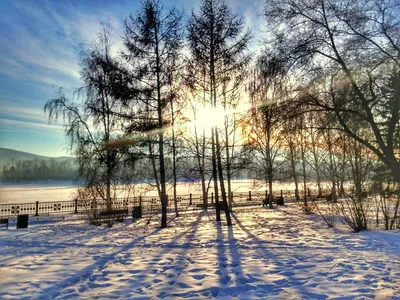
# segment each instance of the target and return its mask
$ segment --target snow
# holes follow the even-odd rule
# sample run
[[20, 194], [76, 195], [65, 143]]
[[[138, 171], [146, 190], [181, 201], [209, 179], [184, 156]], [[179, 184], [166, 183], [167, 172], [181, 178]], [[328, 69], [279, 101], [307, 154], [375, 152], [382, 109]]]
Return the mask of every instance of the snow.
[[131, 299], [150, 299], [169, 298], [202, 299], [207, 298], [228, 299], [234, 298], [241, 299], [400, 299], [400, 231], [371, 231], [354, 234], [341, 225], [334, 229], [327, 228], [319, 215], [305, 216], [295, 204], [271, 210], [259, 207], [235, 209], [232, 227], [226, 226], [224, 222], [216, 223], [213, 210], [187, 213], [178, 218], [169, 217], [168, 229], [159, 229], [159, 216], [154, 216], [147, 226], [148, 217], [133, 222], [117, 223], [111, 228], [104, 226], [89, 226], [84, 219], [68, 219], [61, 221], [32, 221], [27, 229], [16, 230], [14, 225], [10, 225], [10, 230], [0, 230], [0, 299], [102, 299], [106, 298]]
[[[43, 182], [21, 183], [0, 183], [0, 204], [34, 203], [37, 201], [43, 202], [66, 201], [73, 200], [76, 196], [76, 188], [71, 182], [65, 181], [63, 182], [51, 181]], [[262, 191], [266, 191], [266, 186], [254, 186], [252, 180], [245, 179], [243, 180], [232, 180], [232, 190], [235, 192]], [[177, 186], [177, 195], [201, 194], [201, 184], [198, 182], [191, 183], [179, 182]], [[144, 192], [149, 188], [148, 184], [142, 183], [144, 184], [136, 184], [135, 188], [138, 192], [136, 193], [145, 196], [157, 196], [157, 190], [153, 189], [152, 191]], [[294, 191], [296, 186], [292, 182], [282, 183], [276, 182], [274, 185], [274, 190], [278, 191], [282, 189]], [[168, 193], [173, 194], [172, 189], [172, 185], [168, 183]], [[308, 185], [311, 187], [315, 186], [315, 182]], [[212, 191], [212, 184], [209, 190]], [[122, 192], [117, 196], [122, 196]]]

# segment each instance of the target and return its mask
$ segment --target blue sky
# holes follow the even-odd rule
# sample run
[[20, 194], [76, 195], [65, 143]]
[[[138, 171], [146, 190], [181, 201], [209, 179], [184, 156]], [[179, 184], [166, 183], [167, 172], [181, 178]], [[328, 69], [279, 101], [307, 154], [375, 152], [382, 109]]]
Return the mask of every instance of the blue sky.
[[[93, 41], [100, 30], [100, 22], [107, 22], [111, 24], [114, 35], [113, 40], [116, 49], [121, 49], [122, 45], [120, 37], [123, 31], [123, 20], [131, 13], [136, 13], [141, 4], [139, 0], [114, 1], [108, 0], [76, 0], [72, 1], [56, 0], [51, 1], [39, 0], [19, 0], [13, 1], [1, 0], [0, 5], [0, 146], [47, 156], [57, 156], [68, 155], [67, 141], [64, 135], [61, 122], [49, 124], [43, 111], [43, 107], [47, 100], [54, 98], [56, 87], [62, 87], [69, 93], [82, 85], [79, 76], [79, 53], [82, 49], [80, 44]], [[262, 19], [259, 15], [262, 10], [262, 0], [230, 0], [229, 4], [235, 12], [243, 15], [254, 36], [253, 46], [259, 42], [259, 30], [262, 25]], [[199, 5], [201, 1], [175, 0], [164, 0], [164, 5], [167, 9], [174, 6], [188, 13]]]

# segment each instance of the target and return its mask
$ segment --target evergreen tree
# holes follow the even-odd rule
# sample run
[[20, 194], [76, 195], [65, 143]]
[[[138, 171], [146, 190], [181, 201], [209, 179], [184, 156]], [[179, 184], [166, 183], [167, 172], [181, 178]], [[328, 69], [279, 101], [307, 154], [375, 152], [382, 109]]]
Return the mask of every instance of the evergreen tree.
[[[195, 64], [205, 66], [205, 72], [192, 72], [198, 87], [206, 83], [210, 101], [209, 102], [210, 107], [215, 110], [220, 105], [223, 98], [221, 90], [228, 77], [234, 72], [246, 66], [249, 61], [249, 56], [245, 54], [250, 38], [250, 33], [244, 30], [244, 21], [243, 17], [233, 14], [225, 1], [221, 0], [203, 0], [200, 8], [198, 12], [193, 12], [189, 21], [188, 28], [188, 39], [191, 58]], [[231, 222], [224, 182], [223, 169], [221, 155], [221, 148], [219, 136], [219, 130], [217, 126], [213, 126], [211, 135], [212, 145], [212, 159], [216, 213], [217, 221], [220, 221], [220, 212], [218, 202], [218, 189], [217, 172], [219, 178], [222, 198], [228, 226]]]
[[182, 14], [173, 9], [165, 14], [161, 2], [154, 0], [145, 0], [141, 9], [136, 16], [132, 15], [125, 21], [125, 30], [124, 41], [127, 51], [124, 56], [132, 67], [132, 77], [136, 82], [135, 88], [142, 103], [141, 113], [147, 125], [137, 130], [143, 132], [143, 129], [156, 133], [158, 149], [157, 155], [158, 161], [158, 169], [157, 171], [151, 136], [149, 140], [149, 150], [162, 208], [161, 228], [165, 228], [167, 224], [167, 205], [165, 159], [164, 145], [165, 141], [165, 128], [171, 120], [165, 115], [169, 104], [174, 99], [176, 91], [170, 89], [171, 82], [170, 77], [171, 69], [175, 64], [182, 44], [183, 34], [181, 24]]

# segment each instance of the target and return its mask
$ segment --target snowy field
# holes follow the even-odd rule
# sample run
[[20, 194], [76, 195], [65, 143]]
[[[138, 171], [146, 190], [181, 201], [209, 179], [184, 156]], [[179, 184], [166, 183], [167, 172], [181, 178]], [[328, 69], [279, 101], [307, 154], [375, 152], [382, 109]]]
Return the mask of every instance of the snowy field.
[[[0, 184], [0, 204], [34, 203], [37, 201], [43, 202], [66, 201], [73, 200], [76, 196], [76, 187], [70, 182], [64, 182], [51, 181], [47, 182], [37, 182], [24, 184], [12, 183], [4, 183]], [[252, 180], [232, 180], [232, 188], [234, 192], [239, 192], [256, 191], [258, 190], [265, 191], [267, 186], [254, 186]], [[191, 193], [196, 194], [201, 194], [200, 183], [178, 183], [177, 190], [177, 195], [187, 195]], [[149, 184], [136, 184], [135, 189], [136, 194], [131, 195], [153, 196], [157, 195], [157, 191], [154, 189], [148, 192]], [[295, 187], [294, 183], [274, 183], [274, 188], [277, 192], [281, 189], [294, 191]], [[168, 193], [172, 194], [172, 186], [168, 184]], [[315, 183], [309, 183], [309, 188], [315, 188]], [[209, 190], [212, 191], [212, 184]], [[122, 191], [119, 196], [122, 196]]]
[[400, 231], [372, 231], [355, 234], [340, 225], [335, 229], [327, 229], [319, 215], [304, 216], [295, 204], [271, 210], [259, 207], [236, 209], [233, 218], [234, 225], [230, 228], [221, 223], [217, 226], [213, 211], [192, 213], [173, 219], [171, 215], [168, 228], [160, 230], [158, 217], [154, 217], [146, 227], [146, 218], [135, 222], [117, 223], [112, 228], [91, 226], [83, 220], [70, 220], [55, 222], [36, 222], [27, 229], [16, 230], [13, 224], [9, 230], [0, 230], [0, 299], [149, 299], [170, 298], [203, 299], [207, 298], [232, 299], [400, 299]]

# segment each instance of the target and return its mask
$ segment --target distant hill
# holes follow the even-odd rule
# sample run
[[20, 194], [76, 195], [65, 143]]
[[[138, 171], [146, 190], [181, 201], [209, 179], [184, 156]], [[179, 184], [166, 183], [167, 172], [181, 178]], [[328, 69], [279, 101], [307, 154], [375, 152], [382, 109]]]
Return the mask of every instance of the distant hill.
[[3, 165], [10, 163], [13, 161], [32, 160], [36, 159], [47, 160], [55, 159], [58, 162], [60, 162], [68, 160], [73, 159], [72, 157], [65, 157], [67, 156], [59, 157], [52, 157], [42, 156], [26, 152], [19, 151], [11, 149], [3, 148], [0, 147], [0, 164]]

